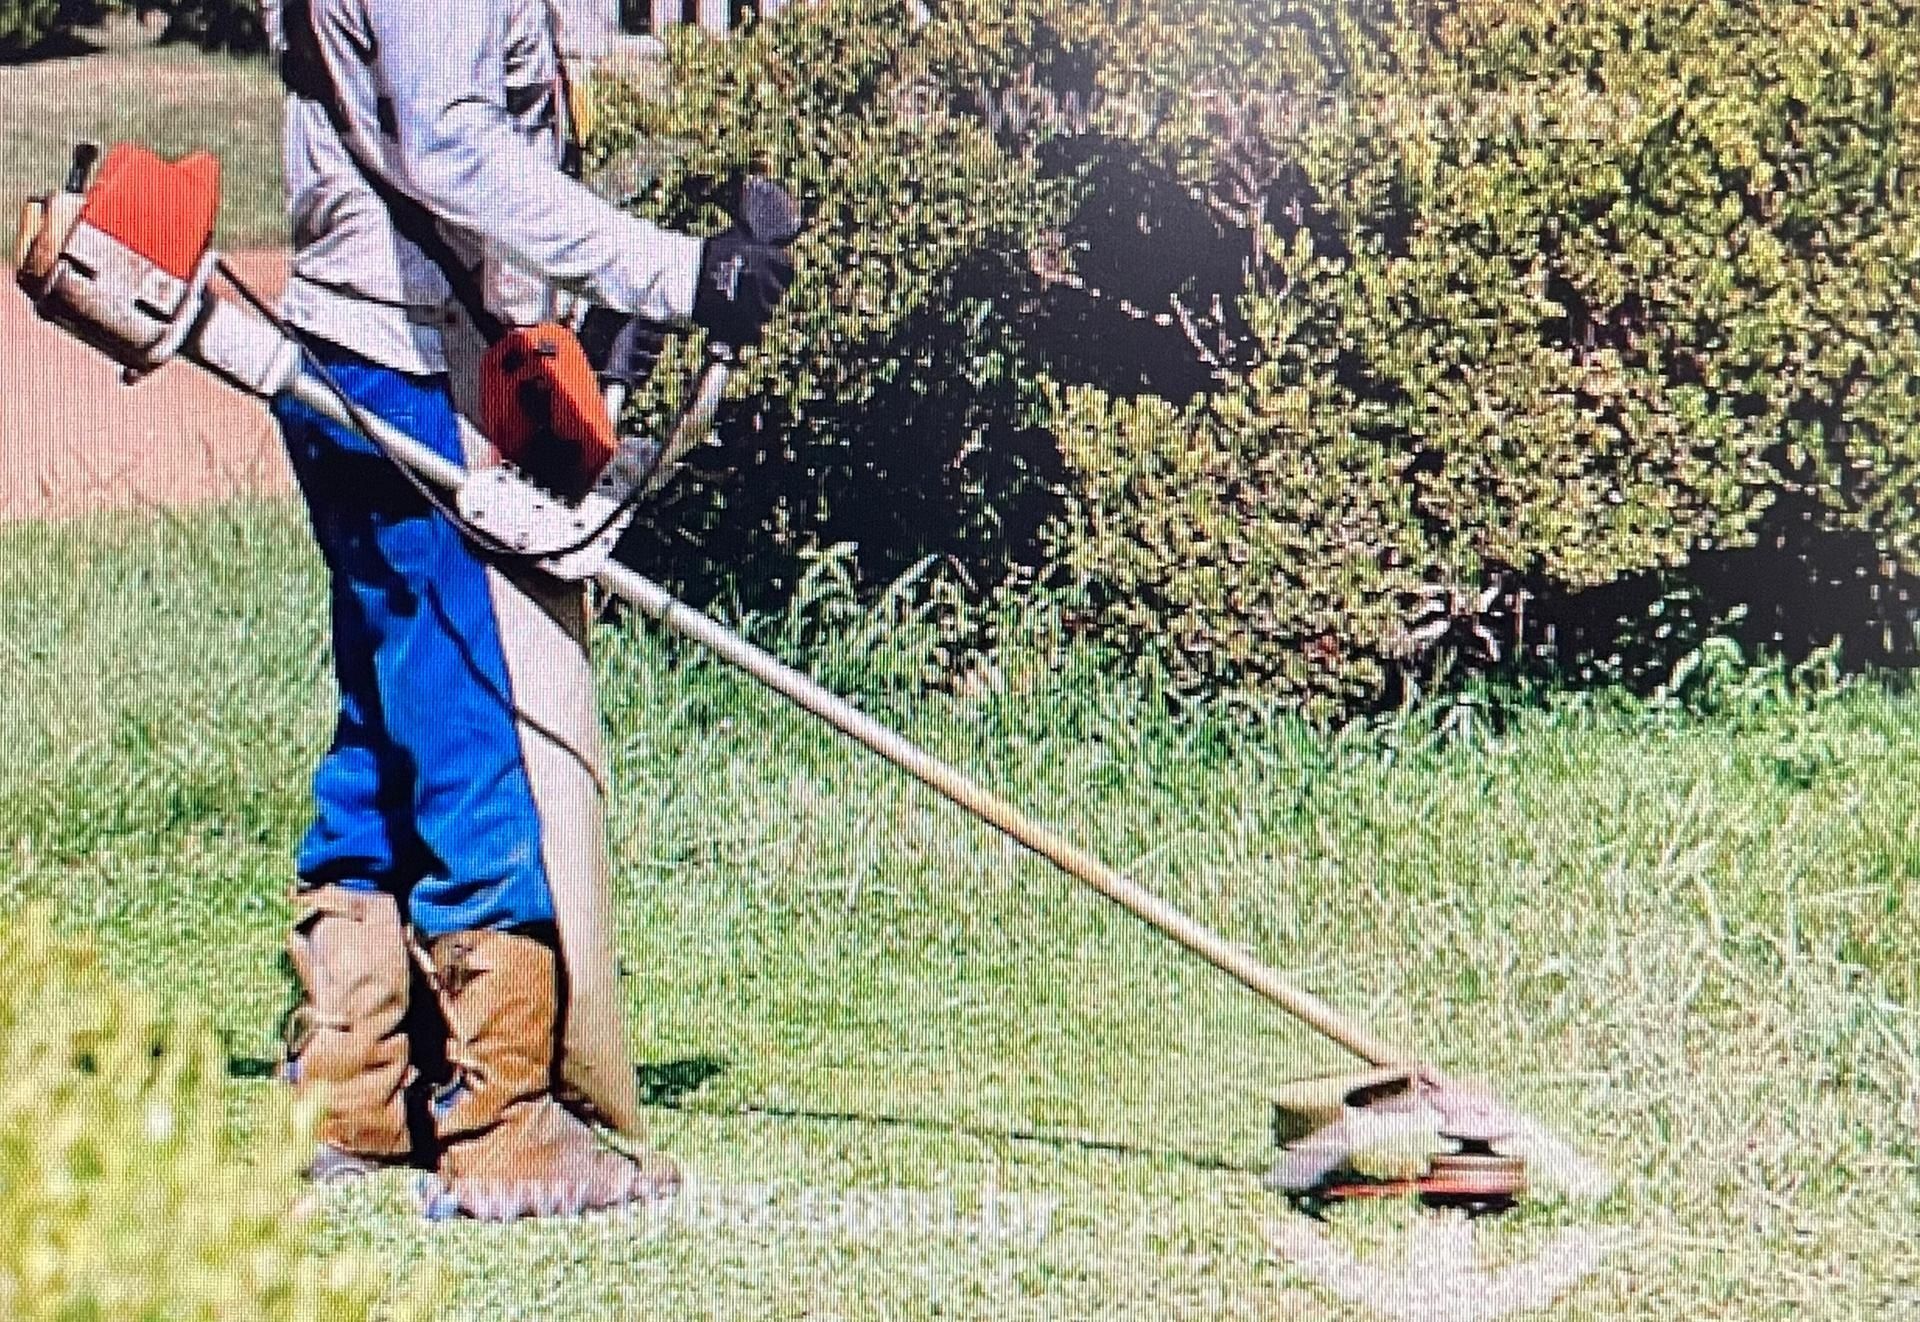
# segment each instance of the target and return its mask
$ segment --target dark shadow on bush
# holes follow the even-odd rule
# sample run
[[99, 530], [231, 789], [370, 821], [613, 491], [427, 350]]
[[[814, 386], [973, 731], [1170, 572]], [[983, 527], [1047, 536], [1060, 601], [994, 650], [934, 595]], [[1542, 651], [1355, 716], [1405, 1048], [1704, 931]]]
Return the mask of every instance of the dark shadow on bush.
[[1005, 262], [986, 257], [954, 276], [951, 298], [910, 318], [889, 339], [849, 351], [851, 361], [900, 365], [865, 402], [820, 403], [804, 420], [752, 400], [728, 404], [719, 421], [720, 446], [698, 452], [688, 470], [622, 544], [622, 558], [702, 601], [723, 591], [743, 593], [742, 605], [756, 609], [782, 603], [803, 567], [802, 552], [847, 541], [860, 546], [860, 570], [868, 583], [886, 583], [929, 554], [938, 557], [977, 587], [1000, 582], [1016, 567], [1037, 562], [1041, 529], [1059, 509], [1060, 464], [1050, 431], [1027, 422], [1034, 369], [1003, 313], [1002, 296], [1009, 283]]
[[1908, 671], [1920, 666], [1920, 578], [1902, 573], [1868, 534], [1830, 529], [1812, 499], [1786, 494], [1762, 518], [1752, 547], [1699, 553], [1682, 569], [1629, 576], [1603, 588], [1557, 597], [1545, 594], [1531, 609], [1527, 638], [1533, 664], [1558, 658], [1555, 675], [1562, 682], [1582, 684], [1622, 682], [1648, 692], [1669, 677], [1678, 661], [1710, 635], [1731, 636], [1749, 657], [1771, 656], [1792, 667], [1838, 641], [1840, 665], [1847, 671]]
[[873, 1127], [940, 1136], [958, 1135], [985, 1141], [1005, 1141], [1042, 1146], [1061, 1152], [1097, 1153], [1112, 1157], [1153, 1162], [1209, 1172], [1252, 1172], [1250, 1168], [1219, 1154], [1167, 1146], [1146, 1146], [1087, 1133], [1068, 1133], [1024, 1127], [960, 1123], [937, 1118], [868, 1111], [851, 1111], [785, 1106], [751, 1105], [741, 1108], [750, 1114], [810, 1123]]
[[110, 0], [0, 0], [0, 67], [92, 55], [106, 48], [94, 40], [95, 31], [122, 7]]
[[1737, 606], [1746, 608], [1733, 633], [1749, 651], [1762, 650], [1794, 664], [1839, 639], [1842, 663], [1848, 669], [1911, 670], [1920, 660], [1915, 631], [1916, 603], [1920, 603], [1920, 579], [1905, 573], [1864, 533], [1822, 528], [1822, 514], [1803, 498], [1784, 496], [1761, 522], [1758, 544], [1752, 548], [1697, 556], [1688, 575], [1699, 588], [1709, 611], [1721, 617]]
[[0, 52], [0, 68], [14, 68], [69, 59], [76, 59], [98, 54], [107, 48], [75, 32], [58, 32], [24, 50]]
[[1049, 173], [1078, 178], [1087, 186], [1087, 199], [1059, 239], [1081, 284], [1053, 283], [1021, 309], [1021, 328], [1033, 350], [1066, 382], [1096, 387], [1124, 397], [1150, 394], [1184, 402], [1213, 386], [1212, 374], [1173, 315], [1175, 303], [1204, 315], [1218, 298], [1230, 304], [1247, 287], [1238, 252], [1217, 220], [1180, 180], [1148, 160], [1134, 145], [1090, 135], [1053, 141], [1042, 154]]
[[164, 14], [166, 25], [161, 39], [164, 44], [188, 44], [203, 50], [240, 54], [258, 53], [266, 48], [266, 34], [257, 0], [163, 0], [142, 13]]
[[1243, 339], [1246, 327], [1236, 305], [1246, 291], [1250, 233], [1234, 229], [1194, 196], [1191, 187], [1130, 142], [1092, 133], [1054, 138], [1039, 150], [1047, 174], [1076, 179], [1088, 197], [1058, 240], [1071, 259], [1073, 281], [1055, 281], [1020, 307], [1022, 333], [1032, 350], [1064, 382], [1092, 385], [1117, 396], [1158, 395], [1179, 403], [1205, 392], [1215, 383], [1211, 370], [1175, 310], [1183, 309], [1205, 345], [1217, 350], [1220, 331], [1232, 342]]

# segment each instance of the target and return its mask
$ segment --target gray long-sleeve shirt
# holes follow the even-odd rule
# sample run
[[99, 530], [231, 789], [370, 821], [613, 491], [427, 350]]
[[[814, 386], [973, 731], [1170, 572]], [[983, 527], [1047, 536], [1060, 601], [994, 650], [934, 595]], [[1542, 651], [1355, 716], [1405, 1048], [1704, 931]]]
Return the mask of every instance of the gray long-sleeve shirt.
[[[559, 165], [564, 146], [557, 19], [549, 0], [310, 0], [314, 33], [355, 146], [351, 157], [323, 106], [289, 95], [283, 148], [295, 254], [282, 311], [292, 324], [400, 371], [430, 374], [448, 369], [447, 335], [465, 320], [440, 269], [399, 232], [359, 165], [375, 168], [387, 184], [425, 206], [463, 262], [481, 265], [489, 306], [507, 320], [525, 324], [553, 315], [556, 295], [577, 295], [614, 309], [669, 322], [691, 315], [702, 242], [627, 215], [566, 175]], [[267, 0], [267, 22], [277, 50], [284, 51], [278, 0]]]

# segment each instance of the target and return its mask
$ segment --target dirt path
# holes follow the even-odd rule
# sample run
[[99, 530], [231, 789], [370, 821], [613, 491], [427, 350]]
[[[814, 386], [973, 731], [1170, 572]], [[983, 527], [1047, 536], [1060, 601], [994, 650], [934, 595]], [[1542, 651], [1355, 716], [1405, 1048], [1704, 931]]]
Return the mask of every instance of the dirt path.
[[[173, 363], [135, 387], [121, 385], [116, 371], [103, 356], [39, 321], [8, 275], [0, 292], [0, 520], [70, 517], [96, 509], [189, 505], [251, 492], [289, 491], [292, 479], [267, 411], [187, 364]], [[259, 252], [233, 255], [234, 267], [261, 293], [276, 298], [286, 275], [285, 253]]]

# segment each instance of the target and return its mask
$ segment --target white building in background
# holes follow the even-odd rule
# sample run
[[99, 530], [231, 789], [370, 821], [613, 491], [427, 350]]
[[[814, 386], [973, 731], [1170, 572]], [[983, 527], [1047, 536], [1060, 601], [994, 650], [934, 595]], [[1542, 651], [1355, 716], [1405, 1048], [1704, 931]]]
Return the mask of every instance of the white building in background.
[[[569, 34], [568, 44], [582, 50], [605, 49], [607, 43], [623, 35], [659, 35], [667, 27], [692, 21], [710, 32], [723, 34], [731, 28], [734, 5], [731, 0], [552, 0]], [[741, 7], [767, 18], [780, 12], [795, 0], [745, 0]]]

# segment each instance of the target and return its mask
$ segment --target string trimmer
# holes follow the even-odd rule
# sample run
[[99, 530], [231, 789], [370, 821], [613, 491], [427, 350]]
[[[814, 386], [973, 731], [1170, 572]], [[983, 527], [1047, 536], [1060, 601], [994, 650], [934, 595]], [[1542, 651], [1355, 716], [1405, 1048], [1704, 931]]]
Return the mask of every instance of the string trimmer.
[[[64, 191], [28, 205], [20, 233], [18, 281], [42, 316], [96, 347], [136, 378], [179, 356], [260, 400], [286, 396], [373, 439], [488, 554], [532, 563], [558, 580], [591, 582], [708, 650], [1034, 852], [1371, 1066], [1368, 1070], [1289, 1084], [1278, 1097], [1276, 1131], [1284, 1150], [1268, 1182], [1291, 1193], [1317, 1197], [1410, 1193], [1486, 1206], [1509, 1203], [1526, 1189], [1526, 1164], [1507, 1147], [1522, 1123], [1484, 1093], [1461, 1087], [971, 779], [614, 559], [614, 544], [637, 505], [707, 433], [728, 377], [730, 355], [716, 349], [680, 422], [664, 445], [626, 436], [591, 491], [571, 498], [555, 494], [506, 462], [469, 470], [352, 405], [320, 373], [298, 341], [232, 276], [210, 244], [218, 196], [218, 165], [204, 153], [173, 164], [121, 146], [92, 187], [93, 148], [79, 149]], [[764, 183], [746, 192], [743, 221], [769, 241], [785, 241], [798, 227], [798, 210], [784, 192]], [[1355, 1157], [1383, 1143], [1406, 1154], [1411, 1133], [1440, 1140], [1394, 1179], [1356, 1178]], [[241, 304], [213, 293], [216, 276], [242, 296]]]

